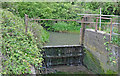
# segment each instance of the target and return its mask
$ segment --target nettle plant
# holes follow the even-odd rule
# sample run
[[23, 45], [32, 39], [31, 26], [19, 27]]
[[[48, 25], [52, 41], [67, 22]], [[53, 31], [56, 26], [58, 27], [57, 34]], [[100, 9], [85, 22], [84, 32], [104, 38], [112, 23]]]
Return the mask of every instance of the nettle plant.
[[[117, 60], [118, 60], [116, 56], [113, 55], [113, 51], [111, 50], [110, 43], [112, 43], [112, 41], [108, 42], [110, 41], [107, 41], [104, 43], [106, 51], [108, 52], [109, 62], [111, 65], [116, 65], [117, 64]], [[105, 35], [103, 39], [106, 40], [106, 36]]]

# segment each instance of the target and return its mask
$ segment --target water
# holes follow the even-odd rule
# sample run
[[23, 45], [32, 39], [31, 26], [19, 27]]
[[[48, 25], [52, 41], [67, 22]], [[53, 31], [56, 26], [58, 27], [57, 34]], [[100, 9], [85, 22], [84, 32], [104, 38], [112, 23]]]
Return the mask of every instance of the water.
[[63, 33], [53, 32], [49, 32], [50, 34], [49, 43], [46, 44], [47, 46], [50, 45], [48, 46], [53, 45], [79, 45], [80, 37], [80, 33]]
[[[83, 71], [85, 69], [88, 73], [89, 71], [89, 70], [83, 66], [82, 65], [82, 61], [81, 56], [79, 57], [73, 57], [61, 58], [57, 59], [57, 58], [54, 59], [46, 58], [46, 63], [48, 68], [53, 68], [49, 71], [53, 70], [52, 71], [55, 69], [50, 66], [52, 65], [56, 65], [61, 64], [62, 62], [63, 65], [64, 66], [58, 66], [58, 67], [56, 66], [54, 73], [56, 70], [57, 69], [59, 69], [59, 67], [62, 67], [62, 70], [60, 71], [63, 71], [63, 69], [75, 71], [76, 69], [76, 71], [80, 70]], [[49, 32], [50, 34], [49, 43], [45, 44], [48, 46], [55, 45], [79, 45], [80, 35], [80, 33], [63, 33], [53, 32]], [[74, 48], [58, 48], [54, 49], [47, 49], [47, 55], [52, 56], [67, 56], [67, 55], [69, 56], [81, 54], [82, 56], [81, 51], [81, 49], [79, 48], [74, 50]], [[65, 64], [70, 65], [65, 67], [65, 66]], [[74, 64], [77, 65], [79, 66], [73, 66]], [[72, 68], [75, 67], [75, 69]], [[63, 63], [65, 63], [64, 65]], [[70, 67], [68, 66], [72, 66]], [[67, 67], [69, 68], [66, 68]], [[69, 69], [70, 68], [72, 69]]]
[[[79, 45], [80, 35], [80, 33], [65, 33], [53, 32], [49, 32], [50, 36], [49, 40], [49, 44], [48, 42], [45, 46], [49, 46], [62, 45]], [[68, 54], [68, 56], [76, 55], [76, 51], [80, 51], [80, 49], [76, 50], [75, 48], [53, 48], [49, 49], [46, 49], [46, 52], [47, 56], [67, 56], [67, 52]], [[48, 57], [46, 61], [47, 63], [47, 67], [48, 67], [55, 64], [55, 63], [60, 64], [64, 64], [62, 63], [72, 66], [75, 62], [75, 64], [79, 62], [75, 60], [78, 59], [79, 59], [80, 62], [81, 57], [77, 58], [79, 57], [74, 57], [77, 59], [71, 58], [73, 57], [69, 57], [67, 58], [60, 58], [56, 59], [58, 58], [54, 59], [49, 59]]]

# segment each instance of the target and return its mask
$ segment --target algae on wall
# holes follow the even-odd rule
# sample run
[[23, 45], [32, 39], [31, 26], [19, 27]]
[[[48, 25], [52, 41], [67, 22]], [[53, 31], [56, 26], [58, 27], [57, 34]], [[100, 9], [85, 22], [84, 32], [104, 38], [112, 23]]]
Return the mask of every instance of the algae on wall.
[[[84, 46], [88, 51], [89, 49], [89, 53], [90, 51], [99, 61], [100, 65], [104, 70], [105, 74], [108, 70], [114, 71], [112, 72], [117, 72], [118, 70], [118, 64], [114, 64], [116, 65], [113, 64], [117, 62], [116, 58], [117, 59], [118, 58], [118, 54], [119, 48], [117, 46], [110, 44], [107, 43], [109, 41], [110, 34], [106, 33], [102, 31], [95, 32], [93, 29], [86, 29], [85, 32]], [[106, 47], [106, 42], [107, 44], [107, 45]], [[109, 48], [109, 52], [108, 50]], [[114, 63], [113, 61], [114, 59]]]
[[98, 59], [88, 51], [86, 50], [85, 49], [85, 53], [83, 61], [84, 65], [90, 70], [94, 73], [97, 74], [103, 74], [104, 72], [104, 71], [100, 65], [100, 63]]

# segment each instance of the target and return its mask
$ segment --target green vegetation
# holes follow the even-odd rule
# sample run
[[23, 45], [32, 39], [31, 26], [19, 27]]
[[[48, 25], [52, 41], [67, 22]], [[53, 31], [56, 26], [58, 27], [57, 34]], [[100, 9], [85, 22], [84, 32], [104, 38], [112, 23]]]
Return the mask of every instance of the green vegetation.
[[[118, 74], [119, 73], [109, 70], [105, 73], [108, 74], [112, 74], [114, 75], [113, 76], [117, 76], [113, 74]], [[112, 75], [111, 75], [111, 76], [112, 76]]]
[[93, 72], [93, 73], [102, 75], [103, 76], [107, 76], [107, 75], [111, 76], [115, 76], [119, 73], [117, 72], [115, 72], [111, 70], [107, 70], [106, 72], [104, 71], [100, 64], [100, 61], [99, 60], [95, 58], [93, 54], [86, 50], [85, 49], [85, 54], [83, 62], [86, 67]]
[[[109, 64], [111, 64], [111, 65], [117, 65], [117, 61], [119, 60], [117, 58], [116, 56], [113, 55], [113, 51], [110, 49], [111, 47], [108, 41], [104, 43], [106, 50], [108, 52], [109, 55], [108, 56], [109, 57]], [[113, 41], [115, 41], [115, 40], [112, 40], [112, 43], [116, 43], [116, 42], [113, 42]], [[104, 38], [103, 39], [106, 40], [106, 37], [104, 36]], [[113, 37], [114, 38], [114, 37]], [[118, 42], [118, 41], [117, 42]]]
[[[40, 53], [41, 50], [38, 48], [36, 40], [33, 33], [32, 32], [28, 30], [27, 34], [26, 32], [25, 34], [25, 27], [23, 19], [19, 18], [21, 17], [14, 16], [11, 12], [3, 10], [0, 12], [2, 16], [2, 23], [1, 27], [2, 31], [2, 51], [1, 51], [4, 57], [3, 62], [2, 74], [26, 74], [26, 73], [30, 74], [31, 72], [31, 66], [35, 66], [36, 69], [40, 69], [38, 68], [42, 67], [42, 63], [41, 63], [43, 60], [42, 55]], [[41, 28], [41, 34], [40, 32], [42, 38], [48, 38], [44, 36], [43, 35], [47, 34], [45, 33], [44, 32], [42, 26]], [[41, 42], [47, 41], [46, 40], [46, 39], [42, 39]], [[33, 25], [35, 26], [34, 23]]]
[[[1, 40], [3, 44], [2, 47], [2, 51], [1, 51], [4, 57], [3, 62], [3, 66], [2, 73], [5, 74], [26, 74], [31, 73], [31, 66], [34, 66], [36, 70], [37, 69], [41, 69], [39, 68], [42, 67], [42, 63], [41, 63], [43, 60], [42, 56], [40, 53], [41, 50], [40, 49], [45, 42], [48, 42], [49, 34], [43, 29], [45, 28], [46, 30], [62, 32], [79, 32], [80, 27], [81, 29], [81, 24], [78, 23], [73, 21], [43, 21], [29, 22], [28, 31], [29, 32], [25, 33], [25, 25], [23, 19], [24, 21], [24, 14], [26, 14], [31, 18], [50, 19], [69, 19], [80, 20], [82, 16], [78, 16], [77, 13], [86, 13], [99, 14], [99, 9], [101, 6], [102, 10], [102, 14], [113, 15], [120, 15], [120, 10], [118, 7], [118, 6], [120, 2], [116, 3], [106, 2], [107, 3], [97, 2], [86, 3], [82, 2], [64, 2], [66, 3], [58, 2], [50, 2], [52, 3], [46, 2], [41, 3], [39, 2], [17, 2], [13, 3], [7, 2], [3, 2], [2, 4], [2, 8], [8, 10], [0, 10], [1, 11], [0, 13], [2, 16], [2, 23], [1, 27], [2, 31], [2, 40]], [[84, 64], [87, 65], [88, 69], [89, 69], [98, 74], [99, 73], [100, 74], [104, 73], [103, 69], [102, 69], [98, 60], [95, 57], [94, 58], [90, 52], [86, 51], [86, 54], [84, 60]], [[116, 37], [113, 37], [112, 40], [113, 44], [120, 46], [120, 38]], [[114, 32], [117, 33], [118, 33], [118, 29], [117, 31], [115, 27]], [[110, 29], [106, 29], [102, 31], [110, 31]], [[104, 20], [104, 22], [108, 22], [110, 20]], [[109, 73], [113, 73], [110, 71], [106, 72]], [[103, 30], [104, 29], [104, 25], [102, 25]], [[94, 21], [95, 21], [95, 19], [91, 20]]]
[[[7, 3], [2, 3], [2, 7], [5, 8], [6, 8], [10, 11], [19, 16], [23, 18], [25, 13], [26, 14], [29, 15], [30, 18], [35, 18], [33, 17], [37, 18], [40, 17], [40, 19], [69, 19], [80, 20], [81, 18], [82, 17], [76, 14], [79, 13], [86, 13], [86, 14], [88, 13], [99, 14], [99, 9], [101, 6], [102, 10], [102, 14], [111, 15], [118, 15], [120, 14], [119, 11], [118, 6], [120, 2], [116, 3], [107, 2], [101, 3], [103, 2], [86, 2], [88, 3], [80, 2], [58, 2], [60, 3], [56, 2], [31, 2], [33, 3], [29, 2], [21, 2], [17, 3], [19, 2], [12, 3], [6, 2]], [[73, 21], [64, 21], [60, 22], [52, 21], [39, 21], [40, 24], [48, 30], [57, 31], [78, 31], [78, 30], [81, 25], [81, 24], [78, 23]], [[110, 20], [104, 20], [104, 22], [108, 22]], [[95, 19], [92, 20], [95, 21]], [[58, 26], [60, 25], [62, 25], [62, 26]], [[61, 24], [66, 24], [64, 25]]]
[[[112, 40], [111, 41], [111, 43], [118, 46], [120, 46], [120, 36], [119, 35], [120, 35], [118, 27], [115, 27], [113, 28], [113, 33], [115, 33], [115, 34], [112, 34]], [[107, 28], [108, 29], [102, 30], [102, 31], [105, 31], [106, 33], [110, 33], [110, 28]], [[116, 35], [115, 35], [116, 34]]]
[[114, 44], [120, 46], [120, 36], [114, 36], [116, 35], [112, 36], [112, 44]]
[[81, 26], [74, 26], [70, 24], [68, 24], [64, 22], [59, 22], [57, 23], [53, 24], [55, 25], [50, 26], [49, 30], [52, 31], [67, 32], [69, 32], [73, 31], [73, 33], [75, 29], [76, 32], [80, 32], [80, 30]]
[[[116, 34], [119, 34], [117, 35], [112, 34], [112, 38], [111, 43], [115, 45], [120, 46], [120, 40], [119, 33], [120, 35], [119, 31], [119, 27], [118, 26], [120, 25], [113, 27], [113, 28], [112, 32]], [[105, 33], [110, 33], [110, 23], [108, 28], [108, 25], [102, 24], [102, 29], [100, 30], [107, 32]]]
[[44, 43], [49, 42], [49, 34], [41, 25], [36, 22], [29, 22], [28, 25], [29, 23], [28, 30], [32, 32], [35, 39], [38, 47], [41, 48], [43, 44], [46, 44]]
[[[116, 15], [120, 15], [119, 9], [120, 11], [118, 4], [119, 6], [120, 2], [86, 2], [88, 3], [83, 2], [81, 3], [85, 10], [86, 9], [92, 10], [87, 12], [91, 12], [90, 13], [94, 11], [95, 13], [99, 13], [99, 9], [97, 8], [102, 8], [102, 11], [101, 9], [102, 13], [103, 14], [110, 15], [114, 15], [112, 14]], [[78, 4], [79, 4], [79, 3], [78, 2]]]
[[[37, 18], [40, 17], [40, 19], [79, 19], [81, 18], [77, 16], [77, 12], [76, 14], [74, 10], [72, 7], [71, 3], [68, 2], [64, 3], [60, 3], [52, 2], [54, 3], [50, 2], [52, 3], [46, 2], [43, 3], [39, 2], [33, 2], [35, 3], [27, 2], [24, 3], [22, 2], [18, 3], [3, 3], [3, 5], [8, 5], [9, 9], [8, 7], [7, 9], [10, 11], [19, 16], [23, 18], [24, 17], [24, 13], [25, 14], [29, 15], [30, 18], [35, 18], [33, 17]], [[61, 24], [61, 22], [59, 22], [57, 23], [55, 22], [57, 21], [39, 21], [40, 24], [48, 30], [51, 29], [52, 26], [52, 30], [57, 31], [59, 30], [57, 29], [59, 28], [55, 28], [57, 27], [56, 24], [58, 25], [62, 25]], [[80, 27], [79, 23], [77, 23], [73, 21], [72, 22], [71, 21], [67, 22], [62, 22], [63, 24], [64, 23], [71, 26], [69, 26], [71, 32], [71, 29], [74, 30], [73, 26], [74, 27], [75, 25], [75, 28], [78, 24]], [[59, 31], [67, 31], [65, 30], [68, 29], [66, 30], [70, 30], [68, 28], [64, 27], [64, 24], [63, 27], [62, 26], [58, 26], [61, 28], [61, 27], [64, 28], [66, 28], [61, 30], [60, 28]], [[6, 7], [3, 6], [3, 8], [6, 8]]]

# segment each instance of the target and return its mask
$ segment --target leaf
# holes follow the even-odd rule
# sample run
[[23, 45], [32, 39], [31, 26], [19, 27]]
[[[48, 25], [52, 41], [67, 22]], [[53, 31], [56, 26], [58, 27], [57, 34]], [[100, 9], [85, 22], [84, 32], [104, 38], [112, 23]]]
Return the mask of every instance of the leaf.
[[109, 61], [112, 61], [112, 57], [108, 58], [111, 60]]

